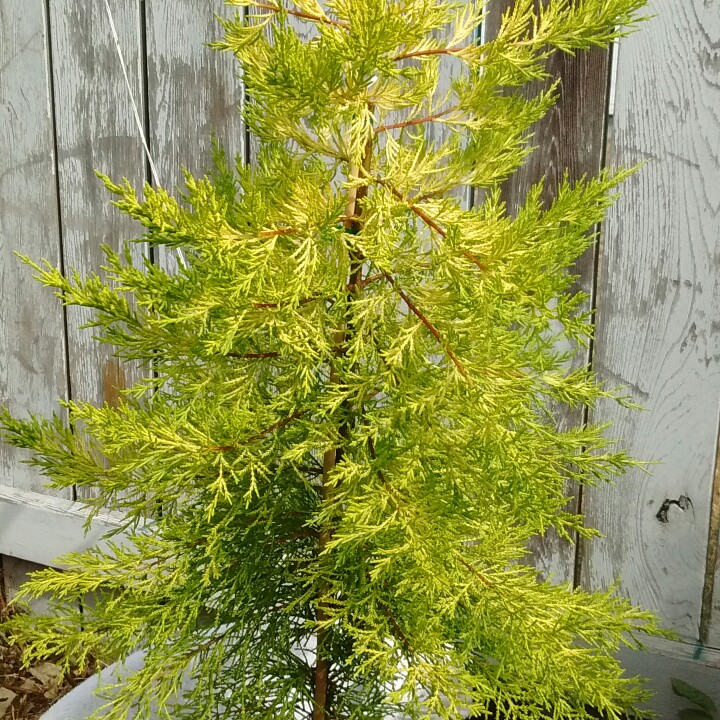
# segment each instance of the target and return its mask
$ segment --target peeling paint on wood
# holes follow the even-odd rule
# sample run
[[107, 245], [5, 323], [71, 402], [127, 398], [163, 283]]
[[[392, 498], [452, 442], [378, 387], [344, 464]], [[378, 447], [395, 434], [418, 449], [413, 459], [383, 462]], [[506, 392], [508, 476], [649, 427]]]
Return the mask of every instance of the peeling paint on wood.
[[[126, 241], [139, 235], [140, 227], [110, 204], [111, 197], [95, 174], [97, 169], [115, 179], [128, 178], [138, 188], [145, 182], [145, 165], [139, 132], [134, 119], [118, 55], [103, 0], [64, 0], [50, 3], [52, 36], [60, 209], [65, 268], [78, 270], [83, 276], [89, 273], [105, 274], [100, 270], [104, 260], [101, 243], [117, 250]], [[121, 370], [110, 346], [94, 342], [92, 330], [79, 328], [93, 318], [93, 312], [87, 308], [69, 307], [67, 311], [67, 333], [70, 394], [73, 399], [101, 404], [106, 400], [117, 402], [117, 391], [112, 389], [106, 397], [108, 370], [115, 367], [114, 374], [127, 373], [130, 381], [137, 372], [130, 365]], [[143, 100], [142, 79], [139, 75], [141, 44], [138, 0], [110, 0], [110, 8], [133, 91], [142, 113]], [[140, 260], [144, 248], [135, 244], [133, 251], [134, 261]], [[86, 496], [92, 491], [78, 487], [79, 496]]]
[[103, 402], [113, 407], [118, 407], [120, 391], [128, 387], [128, 385], [123, 365], [117, 358], [109, 358], [103, 363], [102, 382], [102, 392]]
[[[41, 0], [4, 0], [0, 5], [0, 158], [0, 288], [3, 296], [0, 305], [0, 401], [21, 417], [29, 412], [47, 416], [57, 409], [56, 398], [67, 398], [63, 313], [61, 305], [49, 290], [42, 290], [31, 280], [31, 272], [12, 253], [17, 250], [36, 259], [45, 258], [56, 264], [60, 259], [51, 86], [48, 70], [49, 41], [44, 4]], [[36, 470], [20, 462], [30, 456], [24, 451], [0, 444], [0, 484], [41, 491], [45, 481]]]

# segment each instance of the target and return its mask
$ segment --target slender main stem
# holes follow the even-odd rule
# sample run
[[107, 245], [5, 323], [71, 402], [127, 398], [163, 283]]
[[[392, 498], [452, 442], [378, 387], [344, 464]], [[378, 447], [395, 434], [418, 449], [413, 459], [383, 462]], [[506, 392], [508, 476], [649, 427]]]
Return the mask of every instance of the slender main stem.
[[[329, 686], [330, 664], [327, 654], [328, 630], [321, 626], [329, 619], [324, 606], [324, 598], [328, 591], [327, 584], [322, 584], [316, 612], [316, 620], [320, 626], [316, 633], [316, 663], [314, 671], [314, 687], [312, 720], [329, 720]], [[357, 234], [362, 228], [359, 203], [367, 194], [367, 186], [351, 188], [348, 192], [344, 224], [348, 233]], [[327, 450], [323, 457], [322, 484], [321, 496], [323, 503], [330, 502], [333, 489], [330, 485], [330, 477], [342, 454], [342, 448], [336, 447]], [[347, 286], [348, 297], [352, 299], [363, 286], [362, 275], [362, 264], [364, 259], [358, 251], [350, 249], [350, 270]], [[335, 333], [334, 347], [344, 348], [353, 329], [352, 322], [349, 317]], [[345, 403], [339, 427], [339, 437], [345, 439], [349, 438], [351, 426], [350, 408]], [[326, 526], [319, 531], [318, 549], [321, 556], [332, 539], [332, 529]], [[362, 168], [366, 174], [370, 172], [373, 143], [370, 137], [366, 145], [362, 164]], [[335, 363], [331, 363], [329, 384], [337, 384], [340, 380]], [[348, 173], [348, 180], [353, 181], [360, 177], [360, 166], [350, 166]]]

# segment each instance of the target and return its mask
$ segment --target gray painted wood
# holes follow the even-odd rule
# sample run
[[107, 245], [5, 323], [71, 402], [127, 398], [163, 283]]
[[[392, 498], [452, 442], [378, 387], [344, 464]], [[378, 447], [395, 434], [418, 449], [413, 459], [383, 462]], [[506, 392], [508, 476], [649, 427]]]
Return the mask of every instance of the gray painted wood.
[[694, 706], [691, 702], [672, 691], [672, 679], [677, 678], [691, 685], [712, 699], [720, 707], [720, 665], [711, 665], [686, 657], [669, 656], [656, 652], [641, 652], [625, 648], [617, 655], [628, 676], [640, 676], [649, 679], [648, 687], [655, 694], [643, 708], [656, 712], [659, 720], [676, 720], [680, 710]]
[[227, 8], [220, 2], [209, 4], [201, 0], [166, 0], [147, 4], [147, 39], [151, 137], [151, 147], [159, 172], [161, 182], [168, 190], [183, 184], [182, 167], [197, 175], [210, 168], [211, 134], [214, 130], [231, 158], [244, 150], [244, 130], [238, 110], [243, 92], [237, 75], [239, 67], [231, 54], [211, 50], [204, 44], [222, 38], [223, 29], [213, 13], [225, 16], [234, 15], [234, 8]]
[[[241, 83], [237, 76], [239, 68], [232, 55], [211, 50], [204, 44], [222, 37], [222, 27], [212, 13], [231, 16], [236, 8], [227, 8], [220, 1], [209, 3], [202, 0], [157, 0], [146, 4], [147, 28], [149, 118], [151, 127], [150, 147], [157, 166], [161, 185], [170, 192], [183, 184], [182, 166], [199, 175], [211, 168], [210, 156], [211, 134], [214, 130], [230, 158], [244, 152], [245, 131], [238, 111], [242, 95]], [[174, 252], [168, 257], [163, 250], [160, 260], [168, 269], [175, 266]]]
[[[101, 244], [107, 244], [115, 249], [140, 234], [142, 229], [110, 204], [111, 197], [94, 173], [99, 170], [117, 180], [128, 178], [139, 189], [145, 180], [145, 163], [139, 132], [133, 116], [120, 61], [103, 0], [63, 0], [51, 3], [60, 207], [66, 268], [78, 269], [82, 274], [99, 273], [104, 262]], [[69, 307], [66, 313], [71, 398], [100, 404], [117, 402], [118, 389], [132, 383], [138, 372], [136, 368], [113, 357], [113, 349], [93, 340], [93, 330], [80, 329], [94, 314], [85, 308]], [[143, 94], [139, 3], [122, 0], [110, 0], [111, 14], [127, 69], [133, 93], [142, 114]], [[135, 244], [134, 255], [137, 261], [142, 256], [143, 248]], [[79, 487], [80, 494], [88, 493]]]
[[[44, 569], [45, 566], [8, 556], [3, 556], [3, 569], [6, 585], [6, 597], [9, 603], [15, 598], [19, 589], [29, 578], [30, 573]], [[49, 609], [49, 596], [45, 595], [27, 602], [30, 611], [39, 614], [47, 613]]]
[[[3, 293], [0, 308], [0, 401], [21, 417], [29, 412], [46, 415], [56, 408], [56, 398], [67, 396], [62, 306], [50, 291], [41, 289], [31, 280], [31, 272], [12, 253], [17, 250], [35, 259], [46, 258], [55, 264], [60, 262], [60, 244], [57, 208], [51, 85], [48, 69], [49, 46], [44, 3], [40, 0], [4, 0], [0, 6], [0, 159], [0, 287]], [[42, 491], [45, 480], [20, 460], [28, 457], [26, 453], [0, 444], [0, 484]]]
[[0, 554], [46, 566], [63, 567], [56, 561], [60, 556], [72, 552], [80, 552], [96, 546], [104, 547], [103, 536], [121, 526], [121, 518], [104, 512], [95, 517], [89, 529], [85, 531], [84, 525], [89, 515], [88, 509], [81, 503], [37, 493], [0, 486]]
[[586, 492], [585, 509], [590, 524], [604, 532], [607, 538], [590, 543], [583, 570], [583, 583], [592, 588], [604, 588], [620, 575], [622, 592], [644, 607], [657, 611], [664, 623], [688, 639], [697, 639], [705, 565], [720, 389], [720, 224], [720, 97], [718, 47], [720, 16], [710, 3], [654, 0], [647, 10], [657, 16], [634, 35], [620, 42], [614, 124], [614, 150], [617, 163], [630, 164], [649, 159], [650, 163], [625, 184], [622, 197], [608, 218], [598, 298], [597, 339], [593, 366], [608, 386], [625, 385], [633, 399], [649, 409], [643, 413], [629, 412], [607, 402], [592, 417], [596, 422], [615, 421], [611, 434], [638, 459], [659, 461], [649, 475], [635, 470], [616, 487], [602, 487]]
[[[604, 121], [606, 108], [609, 52], [597, 48], [589, 52], [581, 52], [573, 56], [557, 53], [548, 60], [547, 67], [551, 79], [560, 79], [559, 100], [545, 118], [533, 127], [532, 145], [536, 148], [519, 171], [504, 184], [503, 193], [510, 214], [514, 215], [521, 206], [530, 187], [545, 177], [544, 201], [551, 203], [567, 169], [571, 183], [586, 175], [596, 175], [602, 166], [604, 147]], [[560, 582], [574, 582], [576, 548], [549, 531], [543, 538], [538, 538], [531, 544], [532, 560], [542, 577], [551, 577]], [[591, 246], [570, 271], [578, 277], [572, 292], [582, 291], [591, 297], [585, 308], [589, 310], [593, 303], [596, 248]], [[491, 0], [484, 30], [484, 40], [492, 40], [499, 32], [502, 16], [513, 4], [513, 0]], [[567, 429], [584, 424], [583, 410], [557, 407], [555, 413], [560, 428]], [[530, 98], [549, 88], [550, 82], [530, 84], [521, 90], [523, 97]], [[580, 350], [571, 364], [572, 369], [589, 365], [590, 351]], [[579, 489], [575, 486], [566, 489], [571, 498], [569, 509], [574, 512], [579, 509]]]

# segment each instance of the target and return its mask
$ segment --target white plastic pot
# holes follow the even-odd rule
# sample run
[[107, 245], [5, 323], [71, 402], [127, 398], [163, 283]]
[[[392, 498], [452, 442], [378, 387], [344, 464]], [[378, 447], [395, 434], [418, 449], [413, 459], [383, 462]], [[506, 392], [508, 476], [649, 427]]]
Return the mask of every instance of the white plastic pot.
[[[55, 703], [45, 714], [41, 716], [40, 720], [84, 720], [110, 700], [112, 696], [107, 688], [117, 684], [122, 677], [130, 675], [142, 668], [144, 663], [144, 654], [141, 650], [130, 655], [121, 666], [114, 664], [109, 666], [81, 683]], [[131, 720], [136, 716], [133, 710], [127, 716], [127, 720]], [[190, 680], [182, 688], [186, 690], [190, 688]], [[150, 720], [156, 720], [156, 716], [153, 712]], [[99, 695], [98, 693], [103, 687], [107, 689]]]

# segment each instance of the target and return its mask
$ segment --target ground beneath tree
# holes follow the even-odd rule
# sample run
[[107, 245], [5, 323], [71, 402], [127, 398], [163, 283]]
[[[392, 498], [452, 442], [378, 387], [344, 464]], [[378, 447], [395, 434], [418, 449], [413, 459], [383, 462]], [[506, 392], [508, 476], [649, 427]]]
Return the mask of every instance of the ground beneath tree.
[[[17, 646], [10, 646], [8, 634], [0, 629], [0, 720], [36, 720], [56, 701], [89, 675], [91, 671], [82, 674], [76, 673], [59, 682], [60, 667], [53, 662], [42, 662], [24, 670], [21, 666], [21, 649]], [[6, 619], [11, 612], [0, 597], [0, 622]]]

